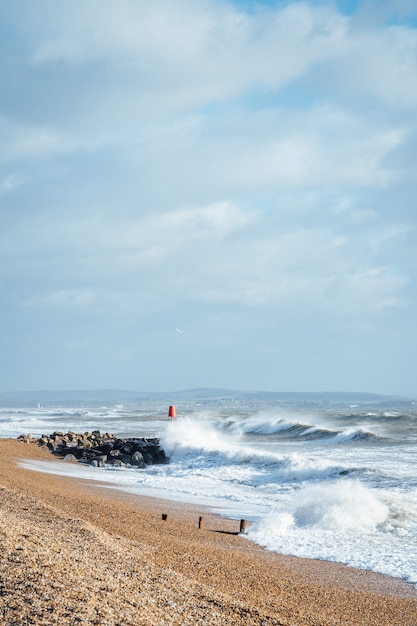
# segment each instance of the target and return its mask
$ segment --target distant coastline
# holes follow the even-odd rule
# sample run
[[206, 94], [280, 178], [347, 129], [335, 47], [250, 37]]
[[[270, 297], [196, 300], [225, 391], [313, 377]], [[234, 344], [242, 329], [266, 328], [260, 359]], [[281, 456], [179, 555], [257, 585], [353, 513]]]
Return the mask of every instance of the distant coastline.
[[267, 391], [257, 390], [253, 391], [233, 390], [218, 388], [198, 388], [185, 390], [157, 392], [111, 389], [75, 390], [49, 390], [15, 391], [0, 392], [0, 407], [36, 407], [40, 404], [44, 407], [51, 406], [93, 406], [109, 404], [115, 405], [126, 403], [178, 403], [197, 402], [211, 406], [217, 404], [246, 403], [253, 408], [259, 402], [267, 402], [274, 406], [315, 408], [324, 407], [365, 407], [369, 406], [381, 408], [404, 407], [413, 408], [417, 407], [417, 402], [414, 398], [366, 392], [347, 392], [343, 391], [315, 392]]

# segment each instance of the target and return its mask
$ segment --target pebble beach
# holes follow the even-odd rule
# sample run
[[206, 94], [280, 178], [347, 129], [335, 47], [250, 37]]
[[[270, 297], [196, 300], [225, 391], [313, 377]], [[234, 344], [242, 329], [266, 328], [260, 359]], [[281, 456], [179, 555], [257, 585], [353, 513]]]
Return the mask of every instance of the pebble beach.
[[[39, 473], [22, 468], [19, 463], [24, 459], [57, 460], [43, 448], [4, 438], [0, 444], [0, 623], [9, 626], [67, 624], [96, 624], [101, 626], [226, 625], [276, 625], [417, 626], [417, 589], [401, 580], [328, 562], [289, 557], [266, 551], [238, 533], [240, 521], [218, 517], [199, 507], [125, 494], [85, 480]], [[197, 528], [200, 515], [204, 518], [202, 528]]]

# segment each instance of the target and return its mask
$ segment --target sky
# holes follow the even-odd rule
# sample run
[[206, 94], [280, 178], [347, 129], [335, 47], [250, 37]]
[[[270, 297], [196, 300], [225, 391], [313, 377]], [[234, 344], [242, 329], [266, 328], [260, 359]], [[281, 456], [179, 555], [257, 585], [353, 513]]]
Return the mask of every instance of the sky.
[[233, 0], [35, 0], [0, 0], [0, 391], [113, 388], [143, 391], [166, 391], [204, 387], [280, 391], [363, 391], [417, 397], [416, 361], [417, 349], [417, 210], [417, 3], [413, 0], [267, 1]]

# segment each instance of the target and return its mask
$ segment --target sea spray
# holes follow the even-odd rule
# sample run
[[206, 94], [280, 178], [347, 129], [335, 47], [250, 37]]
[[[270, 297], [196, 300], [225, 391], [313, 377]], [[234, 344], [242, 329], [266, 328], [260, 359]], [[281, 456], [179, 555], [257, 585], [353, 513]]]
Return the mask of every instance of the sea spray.
[[218, 430], [209, 423], [194, 419], [188, 418], [180, 418], [169, 423], [161, 435], [161, 444], [169, 457], [176, 457], [198, 452], [221, 453], [227, 454], [233, 451], [236, 447], [232, 437]]
[[245, 440], [218, 429], [214, 424], [206, 423], [188, 418], [183, 418], [169, 424], [161, 435], [161, 444], [172, 463], [189, 467], [211, 469], [218, 466], [228, 466], [228, 472], [233, 471], [235, 475], [242, 473], [241, 466], [250, 466], [251, 470], [245, 473], [245, 483], [253, 486], [268, 485], [277, 485], [322, 480], [349, 473], [349, 469], [343, 464], [334, 464], [324, 458], [315, 458], [296, 452], [285, 454], [267, 451], [261, 447], [245, 445]]
[[[398, 559], [407, 544], [411, 561], [402, 565], [403, 577], [415, 583], [416, 579], [413, 562], [417, 554], [415, 543], [415, 529], [405, 507], [391, 501], [358, 481], [348, 479], [340, 482], [307, 486], [282, 498], [278, 507], [254, 523], [248, 532], [249, 538], [271, 550], [300, 557], [322, 559], [343, 562], [359, 568], [370, 569], [395, 576], [398, 571]], [[402, 510], [402, 524], [398, 522], [398, 508]]]
[[280, 512], [272, 512], [257, 524], [253, 530], [259, 541], [263, 532], [272, 540], [275, 534], [279, 541], [282, 535], [280, 521], [283, 515], [285, 521], [284, 525], [286, 532], [291, 526], [292, 532], [296, 533], [305, 529], [315, 528], [322, 533], [332, 533], [349, 530], [360, 532], [376, 531], [379, 526], [385, 522], [389, 514], [388, 506], [384, 503], [368, 488], [356, 481], [350, 480], [324, 485], [308, 486], [297, 492], [280, 507]]
[[32, 462], [25, 465], [37, 470], [79, 476], [134, 493], [209, 506], [211, 510], [240, 519], [249, 519], [248, 536], [271, 549], [295, 555], [331, 560], [396, 576], [417, 584], [417, 471], [415, 461], [415, 446], [417, 442], [417, 412], [353, 409], [303, 410], [253, 410], [233, 402], [231, 406], [218, 405], [211, 407], [189, 403], [185, 412], [176, 403], [179, 416], [172, 424], [167, 417], [167, 405], [129, 405], [114, 407], [52, 407], [48, 409], [0, 410], [0, 436], [15, 436], [30, 432], [34, 435], [68, 429], [80, 432], [95, 429], [123, 436], [144, 437], [160, 437], [170, 460], [169, 465], [149, 465], [146, 469], [124, 468], [119, 471], [109, 468], [97, 469], [61, 462]]
[[259, 412], [249, 417], [244, 418], [235, 416], [221, 426], [229, 433], [237, 435], [253, 435], [261, 437], [265, 440], [272, 439], [274, 435], [282, 440], [297, 440], [301, 442], [319, 439], [331, 439], [333, 443], [344, 443], [356, 439], [365, 439], [380, 436], [375, 432], [371, 431], [369, 427], [362, 426], [361, 428], [344, 427], [323, 417], [318, 420], [316, 416], [305, 413], [299, 414], [270, 411], [268, 412]]

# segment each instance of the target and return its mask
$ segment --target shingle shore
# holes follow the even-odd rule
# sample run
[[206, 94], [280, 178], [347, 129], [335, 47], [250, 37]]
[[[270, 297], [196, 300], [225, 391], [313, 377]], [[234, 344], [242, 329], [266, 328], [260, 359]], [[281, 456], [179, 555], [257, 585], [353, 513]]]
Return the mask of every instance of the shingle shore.
[[[217, 531], [236, 532], [236, 521], [216, 517], [199, 508], [122, 494], [84, 480], [39, 473], [20, 468], [18, 461], [25, 458], [57, 460], [44, 450], [13, 440], [0, 440], [0, 624], [8, 626], [67, 624], [96, 624], [102, 626], [260, 625], [417, 626], [417, 592], [413, 587], [395, 579], [326, 562], [298, 559], [269, 553], [240, 536]], [[197, 529], [198, 515], [204, 515], [204, 529]], [[161, 512], [169, 513], [167, 522], [161, 521]]]

